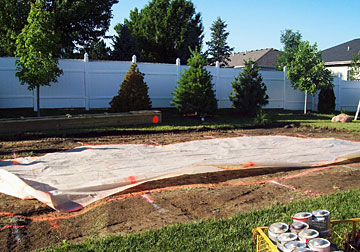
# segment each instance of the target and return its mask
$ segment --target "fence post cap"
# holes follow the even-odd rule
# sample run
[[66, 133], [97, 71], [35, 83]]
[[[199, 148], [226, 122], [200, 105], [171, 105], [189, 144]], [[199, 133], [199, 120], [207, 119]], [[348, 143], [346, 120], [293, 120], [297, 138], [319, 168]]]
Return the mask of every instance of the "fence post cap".
[[84, 56], [84, 62], [88, 62], [89, 61], [88, 57], [88, 53], [85, 53]]
[[180, 65], [181, 63], [180, 58], [177, 58], [176, 61], [176, 65]]
[[133, 55], [132, 58], [132, 63], [135, 63], [136, 65], [136, 59], [137, 61], [136, 55]]
[[219, 61], [216, 61], [215, 65], [218, 69], [220, 66], [220, 65]]

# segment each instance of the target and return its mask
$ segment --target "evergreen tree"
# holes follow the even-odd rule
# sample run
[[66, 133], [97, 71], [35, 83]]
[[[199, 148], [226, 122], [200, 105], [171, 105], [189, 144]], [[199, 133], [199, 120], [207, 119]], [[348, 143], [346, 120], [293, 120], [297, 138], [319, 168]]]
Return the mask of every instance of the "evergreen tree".
[[213, 89], [212, 77], [208, 71], [204, 67], [207, 63], [206, 57], [200, 53], [197, 49], [195, 51], [191, 51], [191, 56], [188, 61], [189, 68], [182, 74], [177, 86], [174, 91], [173, 96], [172, 104], [176, 106], [177, 110], [182, 113], [199, 115], [200, 116], [204, 116], [215, 112], [217, 108], [217, 101], [215, 97], [215, 93]]
[[324, 113], [329, 114], [334, 113], [336, 104], [336, 99], [333, 88], [334, 87], [328, 86], [321, 88], [318, 98], [319, 99], [318, 106], [318, 112], [320, 113]]
[[130, 67], [128, 72], [127, 72], [118, 92], [118, 95], [114, 96], [110, 103], [112, 112], [124, 112], [142, 110], [146, 110], [151, 109], [151, 101], [148, 94], [148, 87], [144, 80], [144, 74], [140, 72], [135, 63], [132, 63]]
[[207, 55], [211, 57], [208, 58], [208, 63], [211, 65], [215, 65], [215, 61], [219, 61], [220, 65], [223, 66], [228, 66], [228, 62], [230, 58], [230, 56], [234, 49], [229, 47], [226, 41], [229, 35], [229, 31], [228, 33], [226, 30], [227, 25], [219, 16], [215, 22], [214, 21], [210, 29], [211, 31], [211, 40], [205, 43], [208, 45], [208, 49], [206, 52]]
[[124, 22], [128, 27], [132, 35], [136, 40], [142, 58], [144, 62], [174, 63], [177, 58], [180, 58], [181, 62], [186, 62], [190, 55], [190, 49], [201, 48], [203, 37], [203, 28], [200, 13], [196, 13], [193, 3], [189, 0], [152, 0], [140, 11], [136, 8], [130, 12], [130, 18]]
[[110, 52], [111, 52], [110, 48], [106, 46], [105, 42], [101, 39], [102, 40], [96, 40], [91, 43], [90, 46], [83, 48], [85, 49], [80, 50], [82, 56], [86, 51], [88, 54], [89, 59], [94, 60], [108, 60], [110, 57]]
[[233, 102], [233, 106], [240, 115], [252, 117], [257, 115], [256, 114], [260, 111], [262, 106], [268, 104], [269, 97], [266, 93], [267, 89], [263, 81], [262, 77], [259, 73], [259, 69], [258, 65], [251, 59], [244, 62], [245, 65], [243, 71], [239, 73], [239, 74], [231, 84], [233, 89], [234, 93], [231, 92], [229, 98]]
[[137, 43], [135, 39], [132, 35], [127, 25], [125, 24], [117, 24], [114, 28], [114, 29], [117, 33], [118, 34], [114, 36], [113, 41], [113, 50], [111, 53], [111, 59], [114, 60], [127, 61], [131, 61], [133, 55], [136, 55], [139, 60], [141, 59], [137, 46]]
[[55, 32], [55, 22], [53, 13], [46, 10], [46, 3], [42, 0], [36, 0], [36, 2], [31, 4], [31, 9], [27, 20], [28, 24], [24, 27], [22, 31], [18, 36], [16, 42], [16, 54], [19, 58], [16, 62], [18, 72], [16, 74], [22, 84], [27, 84], [29, 90], [37, 89], [37, 98], [38, 116], [40, 116], [40, 100], [39, 96], [40, 92], [40, 86], [46, 85], [50, 85], [51, 82], [56, 82], [58, 77], [63, 73], [58, 67], [58, 60], [54, 56], [54, 55], [58, 49], [59, 38]]

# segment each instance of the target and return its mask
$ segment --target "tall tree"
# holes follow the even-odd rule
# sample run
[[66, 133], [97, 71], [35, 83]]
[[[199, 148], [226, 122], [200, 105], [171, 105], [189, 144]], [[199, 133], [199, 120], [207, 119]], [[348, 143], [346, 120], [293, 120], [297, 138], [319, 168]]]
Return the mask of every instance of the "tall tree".
[[103, 39], [99, 39], [101, 40], [96, 40], [91, 43], [90, 46], [88, 46], [79, 51], [88, 53], [88, 55], [89, 59], [94, 60], [108, 60], [110, 56], [110, 51], [111, 51], [109, 47], [107, 47]]
[[294, 89], [300, 90], [305, 92], [304, 114], [306, 114], [307, 106], [307, 94], [315, 95], [319, 89], [333, 86], [331, 72], [325, 68], [325, 63], [322, 61], [321, 54], [317, 49], [316, 42], [312, 47], [308, 41], [299, 43], [298, 50], [292, 54], [293, 60], [289, 63], [287, 72], [287, 76], [290, 80]]
[[190, 57], [190, 49], [201, 48], [203, 37], [203, 28], [200, 13], [196, 13], [193, 3], [189, 0], [152, 0], [140, 11], [136, 8], [130, 12], [130, 18], [125, 20], [125, 23], [138, 43], [138, 47], [144, 61], [150, 62], [173, 63], [179, 57], [183, 63]]
[[195, 51], [191, 51], [192, 54], [188, 61], [189, 68], [184, 71], [173, 94], [173, 99], [171, 103], [176, 106], [177, 110], [181, 113], [190, 114], [194, 114], [203, 117], [207, 114], [210, 114], [216, 111], [217, 107], [217, 101], [215, 97], [215, 91], [213, 90], [212, 77], [210, 73], [204, 68], [207, 63], [206, 57], [203, 55], [196, 49]]
[[268, 104], [269, 97], [266, 93], [267, 88], [263, 81], [262, 77], [259, 73], [260, 68], [258, 67], [257, 63], [251, 59], [244, 62], [245, 65], [243, 71], [236, 77], [232, 83], [233, 93], [231, 92], [229, 97], [233, 104], [233, 106], [240, 115], [252, 117], [256, 115], [261, 109], [264, 105]]
[[206, 53], [208, 56], [208, 62], [210, 65], [214, 65], [216, 61], [220, 61], [219, 62], [221, 66], [226, 66], [228, 65], [228, 61], [230, 58], [231, 53], [233, 52], [234, 48], [230, 48], [227, 43], [227, 39], [229, 35], [229, 31], [228, 33], [226, 30], [227, 25], [219, 16], [216, 21], [214, 21], [210, 29], [211, 31], [211, 40], [205, 43], [208, 45], [208, 51], [207, 49]]
[[291, 29], [287, 29], [281, 33], [280, 41], [283, 45], [284, 46], [283, 51], [280, 51], [278, 57], [277, 68], [282, 71], [284, 66], [289, 66], [291, 61], [293, 61], [294, 57], [294, 53], [297, 51], [302, 38], [302, 36], [300, 32], [299, 31], [295, 32], [294, 33]]
[[349, 80], [360, 80], [360, 52], [359, 50], [358, 54], [354, 54], [353, 57], [352, 63], [351, 64], [351, 68], [349, 72]]
[[[56, 54], [65, 57], [72, 54], [73, 51], [84, 46], [88, 46], [93, 42], [104, 36], [110, 25], [110, 20], [112, 16], [111, 11], [111, 7], [119, 0], [105, 0], [101, 1], [95, 0], [75, 0], [71, 1], [57, 0], [46, 1], [45, 9], [53, 13], [55, 17], [55, 28], [60, 37], [59, 42], [61, 46]], [[19, 34], [26, 23], [26, 20], [30, 10], [30, 3], [35, 2], [34, 0], [0, 0], [0, 48], [0, 52], [5, 50], [6, 56], [14, 56], [16, 46], [15, 44], [17, 35]]]
[[118, 23], [114, 28], [115, 32], [116, 30], [117, 35], [114, 36], [113, 41], [113, 49], [111, 53], [111, 59], [114, 60], [129, 61], [131, 60], [133, 55], [137, 56], [140, 61], [141, 57], [139, 53], [137, 45], [137, 41], [135, 40], [126, 24], [122, 24]]
[[52, 82], [56, 82], [58, 77], [62, 74], [62, 70], [58, 68], [58, 60], [54, 56], [54, 52], [56, 52], [58, 47], [59, 38], [55, 32], [55, 21], [54, 14], [46, 9], [46, 5], [44, 0], [36, 0], [36, 2], [31, 4], [31, 7], [27, 21], [28, 22], [17, 37], [16, 44], [16, 54], [19, 58], [16, 62], [18, 72], [16, 74], [22, 84], [27, 84], [30, 91], [36, 88], [37, 94], [37, 98], [38, 116], [40, 116], [40, 86], [48, 85]]
[[17, 35], [19, 34], [27, 22], [28, 14], [30, 10], [30, 5], [28, 1], [8, 0], [0, 0], [0, 56], [14, 56], [16, 48], [16, 43], [15, 45]]

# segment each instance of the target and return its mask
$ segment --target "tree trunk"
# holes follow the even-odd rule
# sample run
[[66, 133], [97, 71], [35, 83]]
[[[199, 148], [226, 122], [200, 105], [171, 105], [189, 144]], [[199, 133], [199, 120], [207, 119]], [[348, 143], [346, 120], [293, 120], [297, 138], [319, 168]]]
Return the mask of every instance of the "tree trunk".
[[37, 117], [40, 117], [40, 85], [38, 85], [36, 86], [37, 98]]
[[304, 110], [304, 114], [308, 113], [307, 112], [307, 91], [305, 91], [305, 97]]

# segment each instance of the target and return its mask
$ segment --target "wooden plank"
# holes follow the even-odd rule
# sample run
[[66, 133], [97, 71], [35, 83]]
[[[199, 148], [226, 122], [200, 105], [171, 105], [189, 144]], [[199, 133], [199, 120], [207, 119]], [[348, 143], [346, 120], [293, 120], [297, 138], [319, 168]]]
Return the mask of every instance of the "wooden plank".
[[0, 120], [0, 133], [13, 133], [34, 132], [55, 130], [74, 129], [79, 129], [103, 127], [145, 124], [149, 124], [160, 123], [162, 119], [160, 111], [154, 111], [133, 111], [126, 113], [97, 114], [75, 115], [74, 116], [68, 115], [57, 117], [25, 118], [23, 119]]

